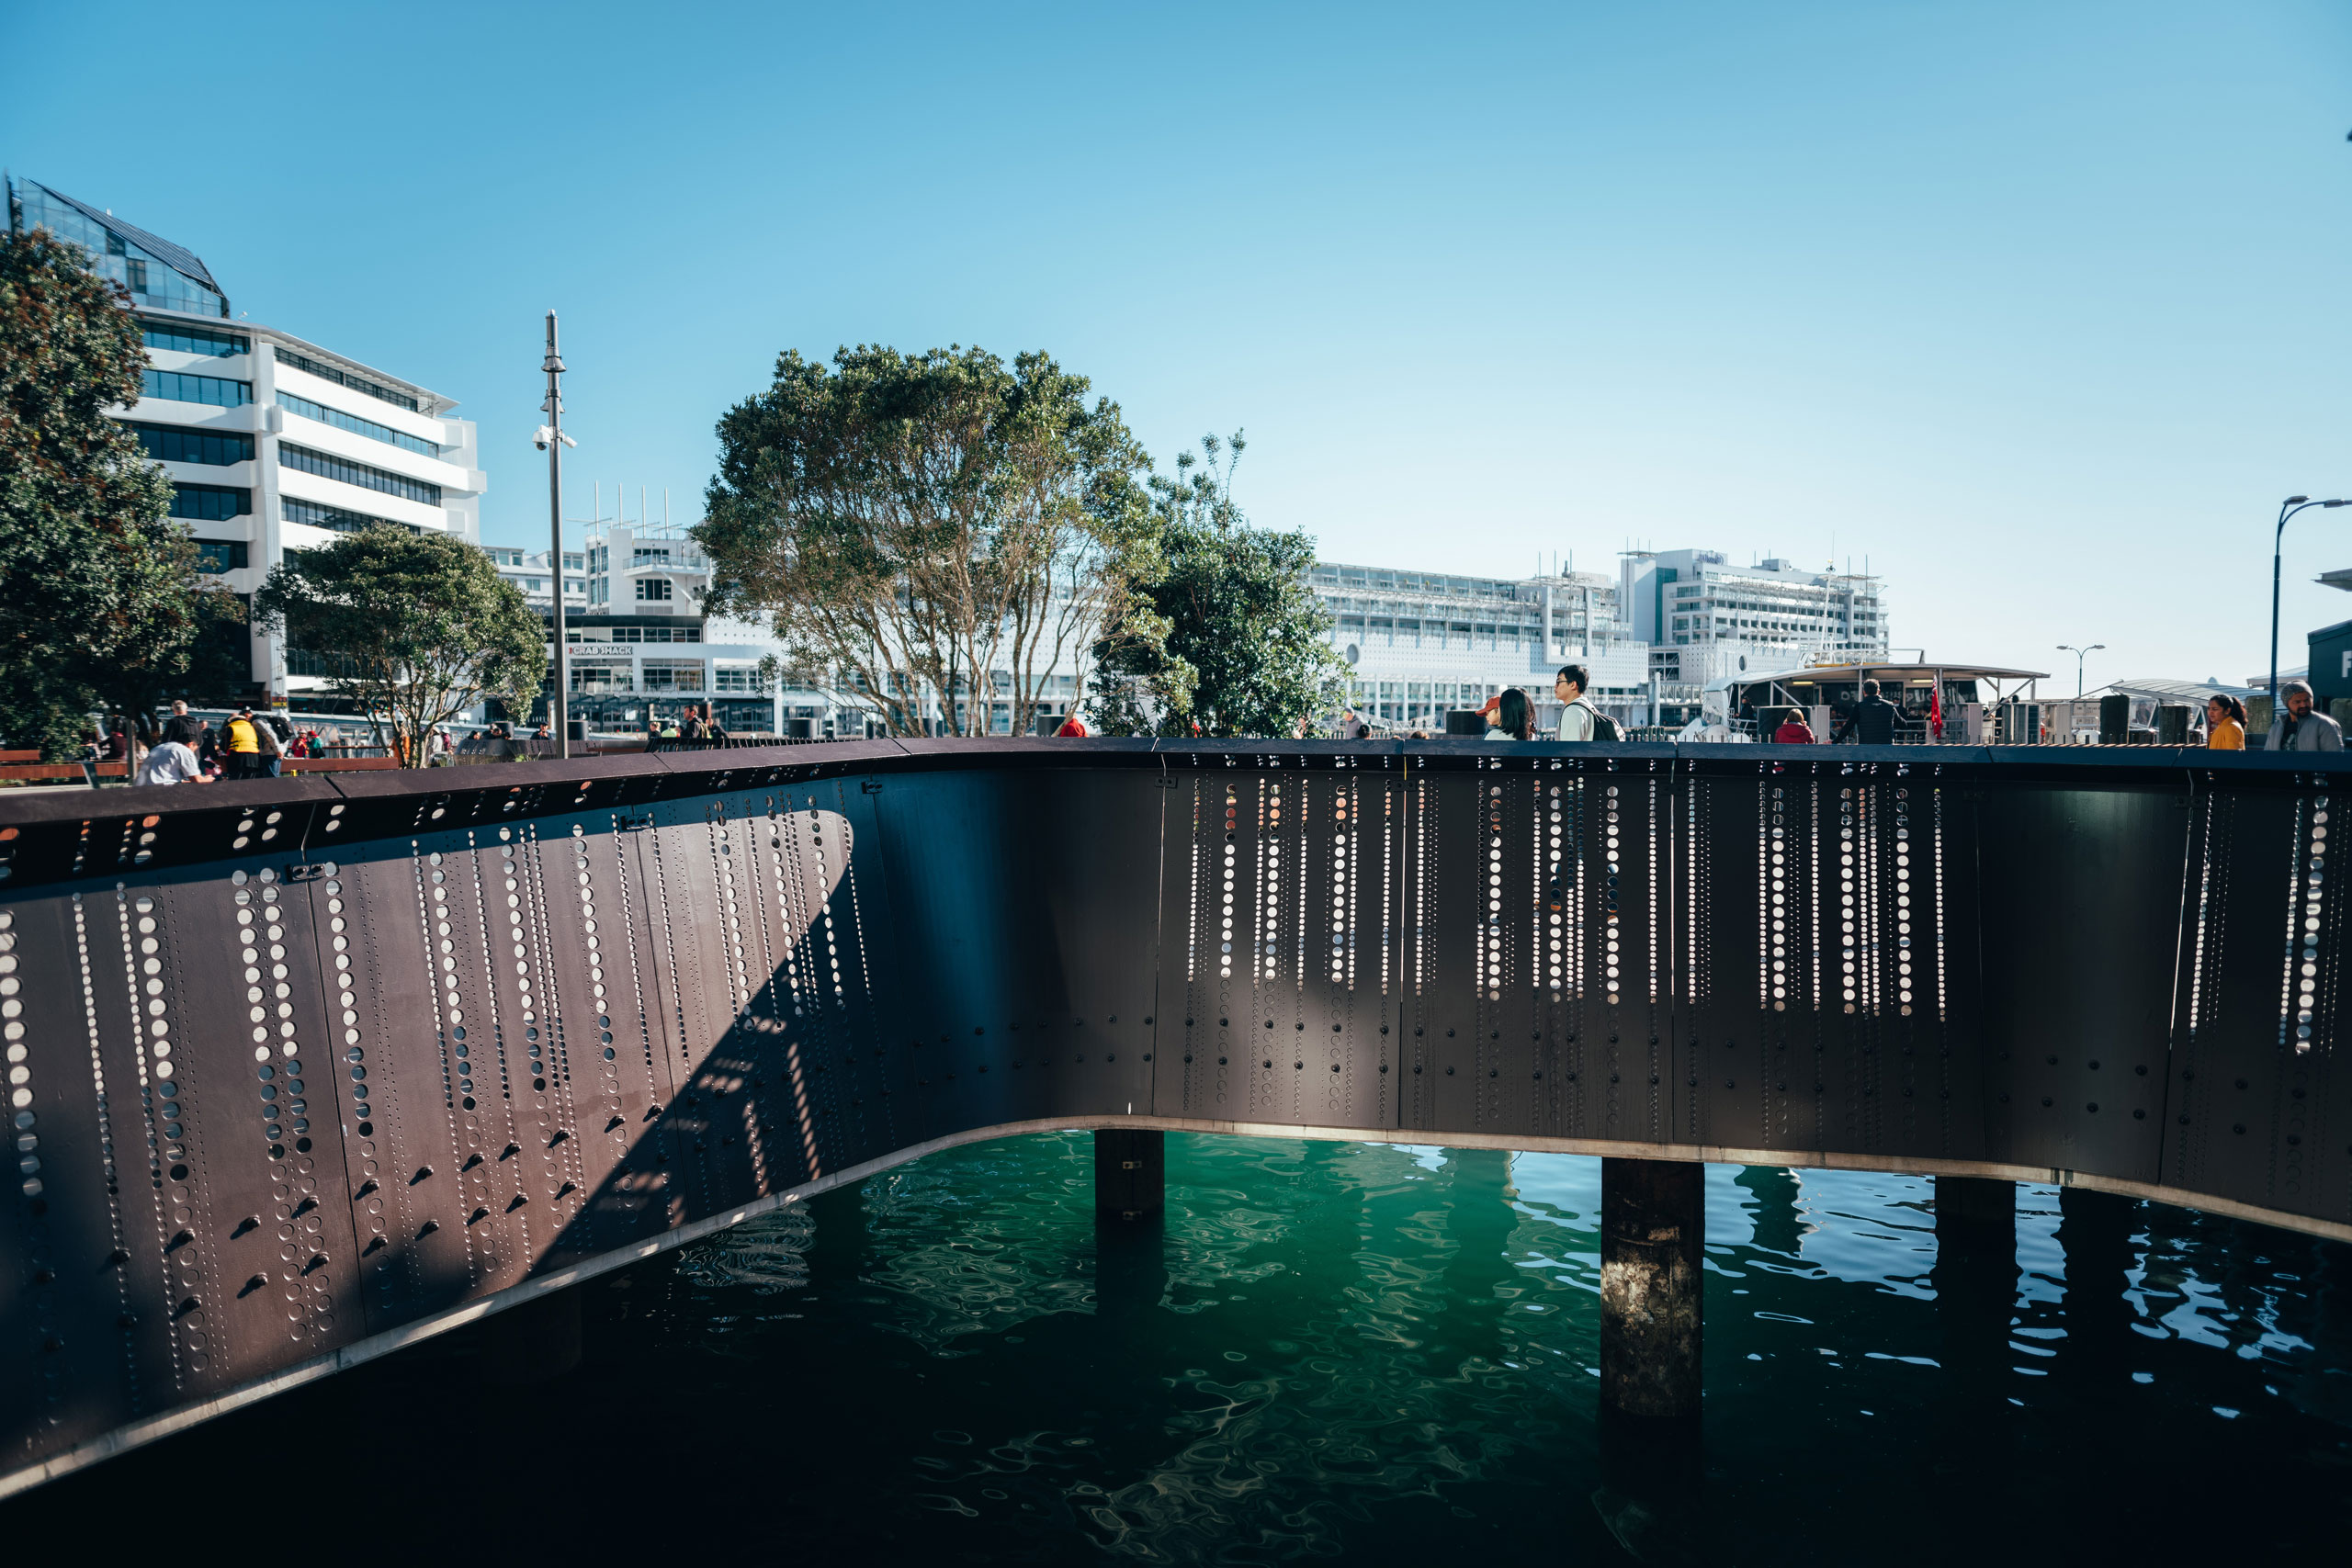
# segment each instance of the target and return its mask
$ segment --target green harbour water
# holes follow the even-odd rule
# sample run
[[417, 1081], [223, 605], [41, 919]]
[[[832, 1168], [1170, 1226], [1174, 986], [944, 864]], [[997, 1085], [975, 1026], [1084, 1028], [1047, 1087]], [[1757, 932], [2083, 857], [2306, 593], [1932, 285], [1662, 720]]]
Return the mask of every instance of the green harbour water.
[[[189, 1542], [254, 1529], [252, 1482], [291, 1462], [311, 1478], [303, 1528], [368, 1546], [570, 1554], [628, 1545], [755, 1562], [2177, 1562], [2236, 1550], [2346, 1552], [2352, 1525], [2352, 1247], [2094, 1193], [2018, 1188], [2016, 1258], [1939, 1256], [1927, 1178], [1715, 1167], [1707, 1175], [1706, 1410], [1696, 1434], [1624, 1429], [1597, 1415], [1600, 1162], [1568, 1156], [1170, 1134], [1167, 1213], [1157, 1224], [1098, 1228], [1088, 1134], [1006, 1138], [932, 1156], [581, 1287], [585, 1353], [575, 1371], [521, 1386], [488, 1376], [502, 1347], [494, 1324], [458, 1332], [254, 1406], [0, 1506], [0, 1529], [42, 1533], [161, 1489]], [[288, 1452], [288, 1434], [323, 1430], [349, 1439]]]

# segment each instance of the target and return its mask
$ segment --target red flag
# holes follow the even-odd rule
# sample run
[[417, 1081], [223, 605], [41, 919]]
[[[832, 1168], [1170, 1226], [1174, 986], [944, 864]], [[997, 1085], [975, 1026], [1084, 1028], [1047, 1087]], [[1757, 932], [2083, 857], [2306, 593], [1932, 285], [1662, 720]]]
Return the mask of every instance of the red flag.
[[1932, 732], [1938, 740], [1942, 739], [1944, 728], [1943, 712], [1941, 707], [1939, 687], [1931, 687], [1929, 722]]

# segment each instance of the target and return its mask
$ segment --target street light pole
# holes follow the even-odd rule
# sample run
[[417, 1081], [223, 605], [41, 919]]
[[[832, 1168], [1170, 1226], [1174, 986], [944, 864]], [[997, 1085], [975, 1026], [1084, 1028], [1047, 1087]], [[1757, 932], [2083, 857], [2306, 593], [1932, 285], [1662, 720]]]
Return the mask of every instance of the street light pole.
[[2280, 562], [2284, 526], [2287, 521], [2301, 510], [2315, 505], [2324, 508], [2341, 507], [2352, 502], [2340, 499], [2313, 502], [2304, 495], [2293, 495], [2283, 501], [2274, 536], [2273, 601], [2270, 648], [2269, 699], [2275, 715], [2278, 702], [2278, 648], [2280, 608]]
[[2084, 665], [2088, 651], [2103, 650], [2105, 645], [2089, 645], [2084, 648], [2077, 648], [2067, 645], [2057, 645], [2058, 651], [2076, 651], [2078, 658], [2078, 674], [2077, 701], [2084, 695]]
[[558, 351], [558, 319], [551, 310], [546, 316], [546, 353], [543, 364], [548, 388], [543, 408], [548, 418], [546, 446], [549, 458], [551, 550], [553, 682], [548, 706], [557, 759], [570, 758], [566, 701], [567, 688], [565, 605], [565, 564], [563, 559], [560, 479], [561, 451], [566, 443], [561, 431], [560, 378], [566, 368]]

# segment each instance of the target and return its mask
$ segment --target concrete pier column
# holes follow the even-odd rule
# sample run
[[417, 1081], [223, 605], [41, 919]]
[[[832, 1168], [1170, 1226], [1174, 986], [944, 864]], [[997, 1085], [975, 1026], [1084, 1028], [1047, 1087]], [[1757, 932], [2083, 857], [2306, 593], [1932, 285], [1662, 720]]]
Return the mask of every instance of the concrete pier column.
[[1702, 1392], [1703, 1192], [1705, 1167], [1698, 1163], [1605, 1157], [1602, 1161], [1601, 1395], [1603, 1406], [1639, 1417], [1685, 1417], [1698, 1415]]
[[1936, 1230], [1939, 1250], [1961, 1247], [1974, 1251], [2015, 1254], [2015, 1183], [2002, 1179], [1938, 1175], [1933, 1179]]
[[1941, 1342], [1942, 1384], [1947, 1425], [1946, 1462], [1988, 1483], [2012, 1461], [2008, 1396], [2015, 1378], [2010, 1343], [2017, 1292], [2015, 1185], [2006, 1180], [1938, 1175], [1934, 1179], [1936, 1259], [1930, 1275]]
[[1165, 1134], [1158, 1129], [1100, 1129], [1093, 1133], [1095, 1202], [1098, 1218], [1128, 1223], [1159, 1214], [1165, 1201]]

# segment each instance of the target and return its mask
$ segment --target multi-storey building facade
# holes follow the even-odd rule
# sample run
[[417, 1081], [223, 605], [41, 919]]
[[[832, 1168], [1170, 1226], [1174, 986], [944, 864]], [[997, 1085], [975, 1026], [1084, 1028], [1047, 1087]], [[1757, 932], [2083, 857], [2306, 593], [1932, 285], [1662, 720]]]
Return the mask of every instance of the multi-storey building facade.
[[[594, 731], [640, 731], [648, 718], [673, 722], [690, 708], [707, 709], [731, 732], [782, 733], [778, 692], [761, 669], [772, 645], [758, 627], [703, 615], [699, 597], [710, 582], [711, 564], [682, 527], [600, 520], [590, 523], [582, 551], [565, 553], [567, 712]], [[551, 616], [552, 580], [547, 550], [532, 554], [503, 547], [492, 549], [501, 571], [543, 615]]]
[[1351, 669], [1351, 705], [1378, 729], [1442, 733], [1447, 710], [1477, 708], [1507, 687], [1518, 686], [1536, 702], [1539, 728], [1549, 730], [1560, 716], [1553, 679], [1563, 664], [1582, 663], [1592, 675], [1594, 704], [1627, 725], [1648, 722], [1649, 650], [1625, 622], [1620, 584], [1600, 574], [1576, 573], [1512, 581], [1324, 562], [1310, 570], [1309, 583], [1333, 615], [1332, 645]]
[[1769, 558], [1740, 568], [1716, 550], [1683, 549], [1665, 552], [1628, 551], [1623, 558], [1621, 597], [1631, 635], [1648, 644], [1648, 660], [1661, 707], [1660, 722], [1679, 723], [1697, 715], [1703, 689], [1712, 682], [1820, 663], [1851, 663], [1884, 660], [1889, 654], [1889, 629], [1880, 579], [1829, 570], [1808, 571], [1782, 558]]
[[[279, 330], [232, 317], [222, 288], [193, 253], [34, 182], [9, 184], [10, 225], [22, 232], [41, 227], [83, 247], [95, 269], [130, 290], [150, 361], [141, 399], [112, 412], [127, 423], [173, 481], [173, 514], [188, 523], [209, 569], [245, 600], [287, 550], [316, 546], [337, 533], [384, 522], [478, 542], [480, 499], [485, 489], [472, 422], [447, 417], [455, 402], [431, 390]], [[324, 684], [321, 661], [257, 628], [251, 633], [253, 682], [272, 703], [312, 705]]]

